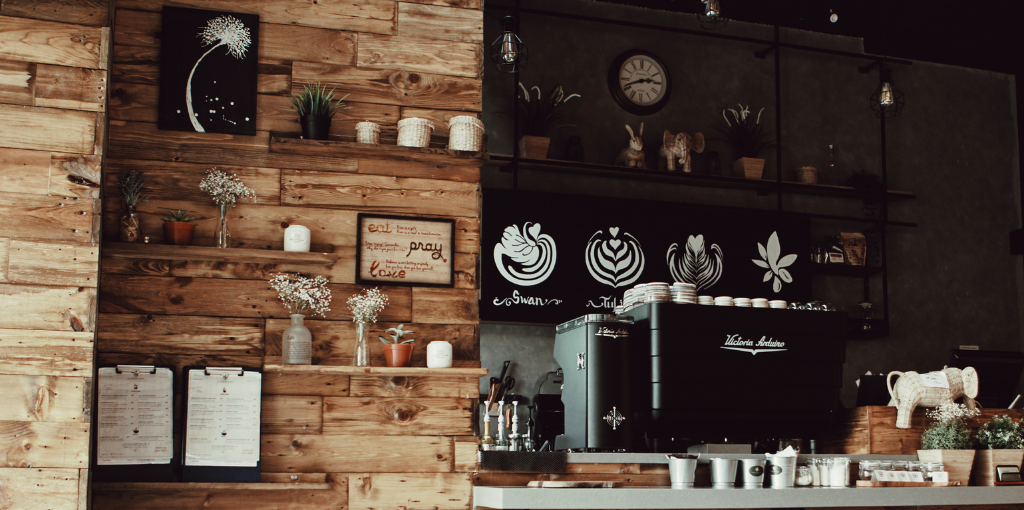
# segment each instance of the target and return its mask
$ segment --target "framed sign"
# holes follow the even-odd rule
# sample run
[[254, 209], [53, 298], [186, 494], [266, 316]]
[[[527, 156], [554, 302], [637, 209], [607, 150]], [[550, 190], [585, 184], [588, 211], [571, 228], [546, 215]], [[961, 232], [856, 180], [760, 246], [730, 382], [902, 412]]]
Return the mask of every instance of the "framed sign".
[[356, 282], [361, 284], [372, 283], [450, 287], [454, 286], [454, 220], [359, 214], [357, 218]]

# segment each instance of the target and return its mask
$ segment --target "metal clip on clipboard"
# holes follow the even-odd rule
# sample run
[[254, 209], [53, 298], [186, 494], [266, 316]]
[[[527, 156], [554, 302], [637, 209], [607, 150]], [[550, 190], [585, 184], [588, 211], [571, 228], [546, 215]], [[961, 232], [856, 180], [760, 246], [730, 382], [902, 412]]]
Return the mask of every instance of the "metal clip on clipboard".
[[115, 370], [117, 374], [124, 373], [133, 373], [137, 375], [140, 373], [156, 374], [156, 367], [152, 365], [116, 365]]

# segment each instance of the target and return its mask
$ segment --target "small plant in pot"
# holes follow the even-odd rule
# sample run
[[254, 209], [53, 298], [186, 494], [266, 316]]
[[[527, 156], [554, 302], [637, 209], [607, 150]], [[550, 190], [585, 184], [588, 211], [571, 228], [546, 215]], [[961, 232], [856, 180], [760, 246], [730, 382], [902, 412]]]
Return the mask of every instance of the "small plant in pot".
[[335, 89], [328, 90], [318, 82], [310, 85], [305, 85], [302, 94], [292, 95], [292, 102], [300, 118], [303, 138], [315, 140], [327, 140], [330, 129], [331, 120], [335, 113], [341, 110], [352, 108], [345, 105], [343, 101], [347, 98], [348, 94], [335, 101], [334, 94]]
[[925, 429], [921, 436], [921, 447], [918, 451], [918, 458], [924, 462], [942, 462], [950, 482], [959, 481], [964, 487], [968, 484], [975, 455], [973, 434], [966, 422], [978, 415], [978, 410], [969, 408], [966, 404], [946, 403], [933, 410], [926, 412], [926, 416], [937, 421]]
[[390, 341], [383, 336], [378, 337], [384, 345], [384, 351], [386, 363], [388, 367], [406, 367], [410, 366], [414, 339], [411, 338], [403, 340], [404, 335], [415, 333], [410, 330], [403, 330], [404, 324], [400, 324], [397, 328], [390, 328], [384, 331], [392, 337]]
[[193, 233], [196, 225], [192, 222], [195, 218], [188, 216], [189, 210], [181, 211], [183, 210], [174, 211], [167, 209], [170, 216], [163, 218], [164, 243], [171, 245], [190, 245], [193, 238]]
[[[518, 113], [520, 117], [520, 130], [523, 135], [519, 142], [519, 149], [521, 157], [546, 159], [550, 143], [550, 133], [553, 129], [570, 125], [561, 123], [564, 117], [564, 110], [563, 105], [573, 98], [582, 96], [578, 94], [566, 94], [560, 84], [544, 94], [539, 86], [533, 86], [529, 90], [520, 82], [518, 94]], [[531, 96], [531, 91], [535, 93], [536, 98]]]
[[1024, 436], [1019, 423], [1015, 423], [1008, 415], [994, 416], [992, 420], [982, 425], [976, 433], [976, 438], [978, 449], [974, 461], [973, 473], [975, 485], [994, 486], [997, 480], [996, 465], [1014, 465], [1019, 470], [1024, 459]]
[[764, 109], [763, 107], [756, 116], [752, 115], [748, 106], [739, 105], [740, 109], [723, 109], [722, 115], [726, 123], [726, 128], [716, 128], [722, 135], [721, 139], [733, 146], [736, 151], [738, 158], [733, 164], [734, 172], [750, 179], [761, 179], [765, 162], [760, 156], [765, 150], [776, 148], [777, 144], [770, 131], [766, 130], [760, 122]]

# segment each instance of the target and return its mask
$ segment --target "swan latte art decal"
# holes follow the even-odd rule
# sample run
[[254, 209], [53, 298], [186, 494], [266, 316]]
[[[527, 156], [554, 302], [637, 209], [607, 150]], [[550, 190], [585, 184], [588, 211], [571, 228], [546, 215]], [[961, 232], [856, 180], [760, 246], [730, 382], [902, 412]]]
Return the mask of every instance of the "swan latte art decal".
[[585, 260], [587, 268], [593, 278], [597, 281], [615, 288], [631, 285], [639, 278], [644, 269], [645, 258], [639, 241], [629, 233], [624, 233], [619, 237], [620, 227], [610, 227], [606, 236], [603, 230], [599, 230], [592, 235], [586, 247]]
[[[524, 286], [533, 286], [543, 282], [550, 276], [554, 269], [557, 256], [555, 243], [552, 237], [546, 234], [540, 234], [541, 227], [539, 223], [525, 222], [521, 231], [517, 225], [512, 225], [505, 228], [500, 242], [494, 246], [494, 261], [498, 270], [504, 278], [515, 285]], [[510, 259], [510, 263], [506, 263], [505, 258]]]
[[716, 244], [712, 244], [708, 250], [705, 249], [704, 235], [691, 236], [687, 240], [684, 253], [680, 254], [678, 244], [674, 242], [668, 250], [665, 258], [674, 281], [689, 283], [695, 285], [697, 291], [708, 289], [717, 283], [722, 275], [724, 266], [722, 249]]

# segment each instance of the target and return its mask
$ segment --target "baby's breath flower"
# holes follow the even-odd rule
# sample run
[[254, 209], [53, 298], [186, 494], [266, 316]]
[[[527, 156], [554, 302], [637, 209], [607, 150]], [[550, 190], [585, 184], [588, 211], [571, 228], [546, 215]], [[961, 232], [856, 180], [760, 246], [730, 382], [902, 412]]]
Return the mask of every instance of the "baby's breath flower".
[[311, 314], [315, 316], [325, 317], [326, 312], [330, 311], [329, 306], [332, 298], [330, 289], [327, 287], [328, 281], [325, 277], [321, 276], [310, 278], [301, 275], [282, 273], [273, 276], [269, 283], [273, 288], [279, 292], [279, 296], [283, 303], [288, 307], [291, 314]]
[[243, 198], [249, 198], [256, 202], [256, 195], [254, 191], [243, 183], [235, 174], [229, 175], [214, 168], [209, 170], [207, 175], [201, 182], [199, 186], [201, 190], [205, 191], [211, 195], [216, 204], [223, 206], [234, 206], [238, 199]]
[[366, 289], [350, 297], [347, 302], [350, 309], [353, 315], [353, 321], [359, 323], [376, 323], [378, 314], [383, 310], [388, 303], [388, 297], [377, 288]]

